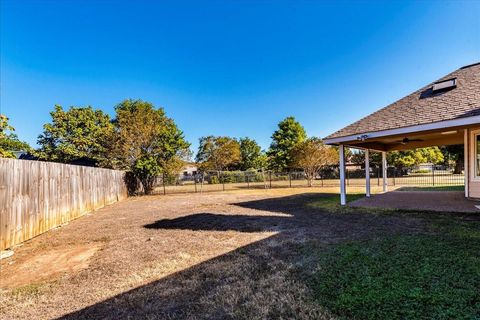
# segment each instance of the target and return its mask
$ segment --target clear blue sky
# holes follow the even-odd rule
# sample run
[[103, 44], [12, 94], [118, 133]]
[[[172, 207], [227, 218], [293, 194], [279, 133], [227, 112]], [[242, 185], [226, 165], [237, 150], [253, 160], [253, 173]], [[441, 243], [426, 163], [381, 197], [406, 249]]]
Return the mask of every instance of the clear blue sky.
[[267, 148], [278, 121], [292, 114], [303, 124], [309, 135], [322, 137], [464, 65], [480, 61], [480, 1], [400, 1], [396, 2], [326, 1], [195, 1], [189, 2], [123, 1], [16, 1], [1, 0], [1, 85], [0, 108], [11, 120], [21, 138], [34, 145], [55, 104], [66, 107], [91, 105], [113, 115], [113, 106], [125, 98], [140, 98], [165, 108], [169, 116], [173, 117], [195, 149], [201, 135], [250, 136]]

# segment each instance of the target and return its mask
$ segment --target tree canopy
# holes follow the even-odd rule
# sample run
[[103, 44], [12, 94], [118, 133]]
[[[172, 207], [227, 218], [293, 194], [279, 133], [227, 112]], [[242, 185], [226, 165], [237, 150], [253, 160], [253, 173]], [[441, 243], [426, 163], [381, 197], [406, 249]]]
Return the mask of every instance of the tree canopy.
[[273, 133], [270, 148], [267, 153], [270, 158], [270, 164], [272, 169], [280, 170], [284, 170], [292, 166], [292, 149], [299, 143], [304, 141], [307, 137], [304, 127], [293, 117], [287, 117], [278, 124], [278, 129]]
[[141, 182], [146, 194], [152, 193], [155, 178], [160, 174], [174, 174], [173, 170], [179, 170], [183, 161], [189, 154], [189, 144], [184, 138], [183, 132], [177, 127], [173, 119], [167, 117], [163, 108], [155, 108], [151, 103], [140, 100], [133, 100], [129, 99], [122, 102], [115, 107], [116, 117], [113, 122], [115, 126], [115, 134], [111, 142], [111, 163], [113, 167], [133, 172]]
[[313, 137], [296, 144], [292, 149], [291, 154], [294, 166], [304, 170], [307, 180], [308, 186], [312, 187], [312, 182], [318, 174], [322, 167], [330, 165], [338, 164], [339, 160], [339, 156], [337, 150], [329, 146], [324, 145], [321, 139]]
[[15, 156], [12, 151], [27, 151], [27, 152], [31, 151], [31, 147], [25, 142], [21, 141], [18, 137], [13, 131], [16, 130], [12, 126], [8, 124], [8, 118], [4, 115], [0, 115], [0, 157], [14, 158]]
[[109, 115], [100, 110], [95, 110], [91, 106], [85, 107], [71, 107], [66, 112], [61, 106], [56, 105], [54, 109], [50, 114], [52, 118], [52, 122], [44, 125], [44, 131], [38, 138], [38, 143], [40, 147], [36, 154], [40, 158], [46, 160], [68, 163], [83, 158], [88, 159], [98, 164], [106, 161], [109, 157], [109, 147], [108, 142], [114, 132], [114, 128], [110, 120]]
[[444, 158], [442, 153], [438, 147], [428, 147], [424, 148], [420, 148], [411, 150], [399, 151], [390, 152], [388, 162], [392, 165], [399, 167], [412, 167], [420, 164], [425, 163], [439, 164], [444, 162]]
[[239, 140], [240, 146], [240, 150], [241, 158], [239, 168], [240, 170], [259, 169], [266, 167], [266, 155], [262, 152], [261, 148], [255, 140], [246, 137]]
[[195, 160], [200, 163], [201, 168], [205, 170], [216, 170], [221, 171], [238, 166], [241, 159], [240, 143], [236, 139], [224, 136], [214, 137], [216, 136], [206, 136], [199, 139], [199, 149]]
[[444, 159], [445, 164], [450, 165], [448, 164], [453, 164], [454, 166], [454, 172], [455, 174], [459, 174], [461, 173], [464, 166], [464, 146], [462, 145], [448, 145], [450, 146], [446, 146], [440, 147], [441, 152], [443, 153]]
[[[444, 156], [441, 150], [437, 146], [433, 147], [420, 148], [402, 151], [391, 151], [387, 153], [387, 164], [397, 167], [411, 168], [417, 165], [424, 163], [440, 164], [444, 162]], [[355, 163], [360, 164], [364, 164], [365, 159], [363, 151], [357, 151], [353, 153], [352, 152], [350, 160]], [[373, 165], [381, 166], [381, 153], [372, 152], [370, 156], [370, 160]]]

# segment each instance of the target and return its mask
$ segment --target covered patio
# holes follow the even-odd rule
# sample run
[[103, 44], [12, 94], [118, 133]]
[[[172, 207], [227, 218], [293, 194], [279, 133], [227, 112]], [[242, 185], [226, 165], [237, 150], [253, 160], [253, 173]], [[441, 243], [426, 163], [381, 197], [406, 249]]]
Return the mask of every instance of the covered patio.
[[[371, 198], [370, 181], [370, 151], [382, 152], [382, 184], [384, 193], [388, 191], [387, 168], [387, 152], [405, 150], [434, 146], [457, 145], [464, 145], [464, 155], [465, 191], [461, 200], [457, 195], [449, 195], [439, 201], [447, 204], [442, 206], [447, 208], [449, 203], [458, 202], [458, 206], [474, 207], [473, 202], [467, 205], [469, 199], [480, 199], [480, 63], [465, 66], [397, 101], [334, 133], [323, 140], [327, 144], [339, 146], [340, 162], [340, 201], [342, 205], [346, 205], [345, 161], [345, 148], [350, 147], [365, 150], [365, 157], [366, 197]], [[381, 199], [375, 201], [366, 199], [358, 202], [366, 204], [378, 202], [383, 203], [390, 201], [392, 205], [396, 203], [398, 207], [403, 205], [400, 198], [414, 205], [421, 206], [421, 201], [415, 201], [412, 194], [408, 195], [395, 192], [390, 195], [374, 196]], [[436, 196], [430, 195], [433, 204]]]
[[472, 201], [464, 197], [463, 191], [409, 191], [393, 190], [393, 191], [377, 195], [373, 197], [365, 197], [349, 203], [350, 206], [357, 207], [377, 208], [388, 209], [414, 210], [446, 212], [460, 212], [465, 213], [480, 212], [480, 209], [476, 207], [480, 204], [480, 202]]

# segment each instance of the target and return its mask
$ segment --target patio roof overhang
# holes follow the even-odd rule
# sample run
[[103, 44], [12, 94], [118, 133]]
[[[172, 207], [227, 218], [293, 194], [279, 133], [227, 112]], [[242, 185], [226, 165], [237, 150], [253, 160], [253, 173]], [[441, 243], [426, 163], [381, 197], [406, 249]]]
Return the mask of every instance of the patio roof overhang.
[[[478, 126], [480, 122], [480, 116], [468, 117], [419, 125], [400, 128], [395, 128], [379, 131], [357, 133], [353, 135], [324, 139], [324, 143], [332, 145], [343, 145], [356, 148], [380, 151], [391, 151], [404, 150], [432, 146], [464, 144], [464, 129], [469, 127]], [[409, 141], [406, 143], [403, 141], [406, 137]]]

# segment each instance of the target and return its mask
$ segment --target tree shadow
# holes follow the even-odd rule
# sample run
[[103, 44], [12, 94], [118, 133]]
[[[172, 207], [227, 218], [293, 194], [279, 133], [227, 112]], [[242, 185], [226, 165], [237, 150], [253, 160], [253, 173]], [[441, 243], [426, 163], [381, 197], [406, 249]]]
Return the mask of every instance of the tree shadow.
[[[231, 205], [255, 210], [268, 211], [258, 215], [209, 213], [199, 213], [171, 219], [163, 219], [143, 226], [149, 229], [167, 229], [190, 230], [202, 232], [207, 230], [220, 231], [259, 232], [275, 230], [276, 234], [157, 280], [61, 317], [58, 319], [123, 319], [127, 318], [156, 319], [179, 319], [288, 318], [328, 318], [328, 310], [305, 298], [307, 286], [303, 279], [308, 270], [308, 248], [322, 248], [331, 244], [349, 240], [371, 238], [381, 233], [408, 232], [417, 227], [417, 222], [401, 222], [403, 218], [373, 216], [356, 214], [343, 214], [327, 213], [305, 204], [309, 202], [332, 194], [307, 193], [299, 195], [234, 203]], [[285, 215], [267, 215], [268, 212], [280, 213]]]
[[274, 227], [278, 226], [282, 221], [282, 219], [288, 219], [288, 217], [274, 216], [234, 215], [229, 215], [209, 213], [200, 213], [172, 219], [162, 219], [150, 224], [145, 225], [144, 227], [150, 229], [172, 229], [197, 231], [201, 230], [206, 231], [228, 231], [251, 232], [257, 232], [270, 230]]

